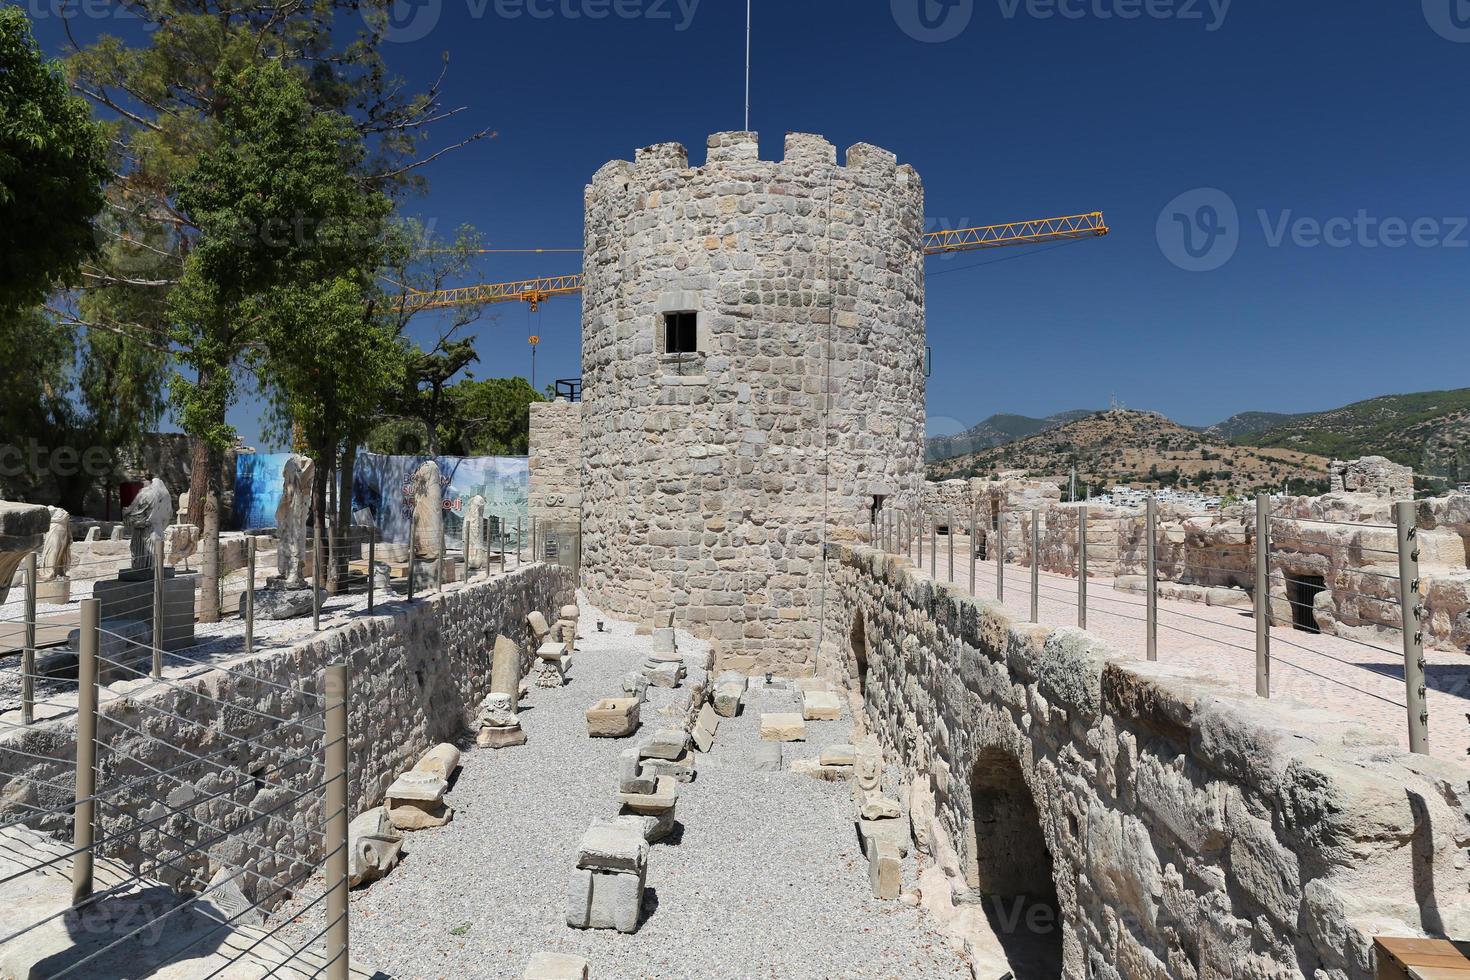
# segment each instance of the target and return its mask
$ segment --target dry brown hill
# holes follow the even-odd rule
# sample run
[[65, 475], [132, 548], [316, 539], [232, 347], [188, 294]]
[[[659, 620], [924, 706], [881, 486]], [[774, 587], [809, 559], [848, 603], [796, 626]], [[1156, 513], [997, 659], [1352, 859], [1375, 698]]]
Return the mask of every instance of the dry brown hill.
[[1006, 470], [1024, 470], [1033, 475], [1065, 480], [1075, 465], [1080, 489], [1085, 484], [1099, 489], [1117, 484], [1141, 487], [1175, 486], [1213, 494], [1245, 494], [1260, 489], [1278, 489], [1289, 479], [1293, 493], [1326, 491], [1328, 459], [1296, 450], [1237, 446], [1184, 427], [1156, 414], [1133, 411], [1102, 412], [1003, 446], [931, 464], [927, 471], [931, 480], [993, 475]]

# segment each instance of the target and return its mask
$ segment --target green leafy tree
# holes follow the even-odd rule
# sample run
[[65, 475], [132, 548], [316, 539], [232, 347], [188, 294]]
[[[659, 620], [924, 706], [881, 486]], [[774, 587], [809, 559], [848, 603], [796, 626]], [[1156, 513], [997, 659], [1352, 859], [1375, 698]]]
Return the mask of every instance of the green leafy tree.
[[451, 389], [451, 396], [455, 407], [452, 438], [453, 451], [460, 456], [501, 455], [516, 456], [529, 454], [529, 404], [547, 400], [522, 377], [461, 381]]
[[27, 16], [18, 6], [0, 7], [0, 308], [14, 311], [40, 304], [56, 279], [73, 275], [81, 261], [96, 250], [90, 220], [103, 208], [103, 185], [110, 174], [103, 131], [91, 120], [86, 102], [70, 94], [60, 69], [43, 58], [32, 36]]

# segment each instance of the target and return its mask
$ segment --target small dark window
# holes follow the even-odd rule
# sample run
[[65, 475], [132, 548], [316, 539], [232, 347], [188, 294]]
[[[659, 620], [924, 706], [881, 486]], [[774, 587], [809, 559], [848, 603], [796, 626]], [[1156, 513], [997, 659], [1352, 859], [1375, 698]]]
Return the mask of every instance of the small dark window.
[[698, 349], [697, 334], [697, 314], [693, 312], [672, 312], [664, 314], [665, 352], [671, 354], [681, 354], [696, 353]]

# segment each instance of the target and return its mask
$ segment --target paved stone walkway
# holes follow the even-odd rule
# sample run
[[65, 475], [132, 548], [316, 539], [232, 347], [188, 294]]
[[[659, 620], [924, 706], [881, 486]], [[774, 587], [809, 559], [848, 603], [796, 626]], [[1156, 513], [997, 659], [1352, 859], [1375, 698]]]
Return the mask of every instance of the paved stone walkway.
[[[1374, 733], [1408, 750], [1402, 651], [1396, 644], [1379, 642], [1371, 646], [1350, 639], [1277, 626], [1272, 628], [1271, 696], [1294, 699], [1355, 718]], [[1158, 653], [1161, 662], [1191, 664], [1206, 673], [1228, 680], [1249, 694], [1255, 691], [1255, 629], [1252, 609], [1220, 607], [1160, 598]], [[1470, 662], [1452, 653], [1430, 650], [1427, 655], [1430, 754], [1463, 762], [1470, 747], [1470, 728], [1465, 719], [1470, 707]], [[1111, 578], [1089, 578], [1087, 628], [1120, 652], [1143, 658], [1146, 650], [1146, 596], [1140, 593], [1114, 591]], [[1040, 620], [1051, 625], [1077, 625], [1077, 583], [1076, 578], [1043, 571], [1040, 575]], [[1030, 566], [1008, 563], [1005, 573], [1005, 608], [1023, 620], [1030, 617]], [[996, 562], [978, 562], [975, 589], [979, 597], [996, 598]], [[955, 543], [955, 579], [964, 592], [970, 590], [969, 568], [964, 559], [967, 536], [957, 535]], [[937, 571], [940, 581], [948, 581], [947, 542], [939, 538]], [[919, 572], [928, 578], [930, 559], [926, 548]]]

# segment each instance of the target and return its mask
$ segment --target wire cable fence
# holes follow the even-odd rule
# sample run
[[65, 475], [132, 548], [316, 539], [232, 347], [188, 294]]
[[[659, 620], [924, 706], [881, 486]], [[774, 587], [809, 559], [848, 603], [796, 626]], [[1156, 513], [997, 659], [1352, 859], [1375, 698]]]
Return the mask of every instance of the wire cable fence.
[[[27, 895], [26, 914], [10, 914], [0, 931], [0, 949], [48, 948], [33, 937], [63, 927], [72, 940], [65, 950], [48, 954], [43, 968], [49, 977], [117, 976], [125, 963], [147, 962], [150, 973], [187, 961], [206, 975], [231, 975], [242, 966], [254, 975], [275, 975], [285, 970], [343, 980], [348, 976], [348, 778], [346, 669], [336, 665], [296, 680], [260, 676], [258, 663], [220, 669], [229, 683], [152, 675], [153, 640], [104, 624], [101, 599], [93, 597], [80, 601], [76, 677], [64, 679], [71, 718], [0, 719], [0, 896]], [[288, 900], [322, 919], [304, 943], [282, 920], [267, 928], [265, 915]], [[122, 694], [105, 687], [107, 677], [133, 681]]]
[[[1412, 502], [1395, 504], [1393, 525], [1274, 513], [1272, 497], [1261, 493], [1242, 515], [1174, 515], [1168, 529], [1161, 524], [1156, 500], [1149, 498], [1140, 514], [1091, 514], [1088, 505], [1009, 510], [998, 503], [958, 508], [885, 508], [874, 514], [870, 540], [935, 579], [1006, 602], [1007, 569], [1029, 594], [1031, 621], [1071, 622], [1087, 628], [1089, 615], [1140, 626], [1146, 658], [1157, 661], [1176, 642], [1195, 650], [1219, 649], [1234, 661], [1240, 654], [1253, 654], [1256, 695], [1271, 697], [1273, 667], [1285, 668], [1315, 683], [1365, 696], [1403, 711], [1410, 751], [1428, 753], [1428, 699], [1425, 656], [1425, 589], [1420, 576], [1420, 535]], [[1193, 599], [1221, 611], [1214, 615], [1160, 605], [1159, 599]], [[1112, 595], [1087, 587], [1097, 573], [1115, 576]], [[1367, 681], [1393, 678], [1401, 670], [1401, 696]], [[1180, 530], [1214, 542], [1191, 549], [1181, 545]], [[1042, 571], [1074, 580], [1071, 588], [1043, 580]], [[1328, 634], [1332, 640], [1308, 645], [1305, 634]], [[1348, 554], [1348, 564], [1328, 559], [1333, 553]], [[1362, 660], [1352, 660], [1351, 649], [1366, 651]], [[1332, 664], [1352, 668], [1360, 674], [1332, 669]], [[1090, 565], [1100, 548], [1104, 559]], [[1331, 662], [1313, 666], [1312, 657]]]
[[516, 570], [537, 558], [554, 561], [580, 555], [580, 528], [541, 528], [519, 515], [490, 513], [448, 517], [429, 530], [411, 519], [399, 540], [386, 539], [373, 525], [314, 522], [297, 535], [246, 534], [221, 541], [216, 590], [204, 595], [197, 536], [173, 534], [189, 525], [170, 527], [170, 535], [154, 539], [146, 555], [81, 556], [61, 570], [42, 571], [34, 553], [27, 557], [17, 587], [0, 607], [0, 712], [19, 710], [25, 724], [35, 719], [37, 702], [64, 697], [76, 670], [79, 601], [100, 599], [109, 660], [106, 672], [160, 678], [167, 671], [218, 668], [225, 661], [290, 644], [352, 616], [375, 613], [383, 603], [415, 601], [474, 580]]

